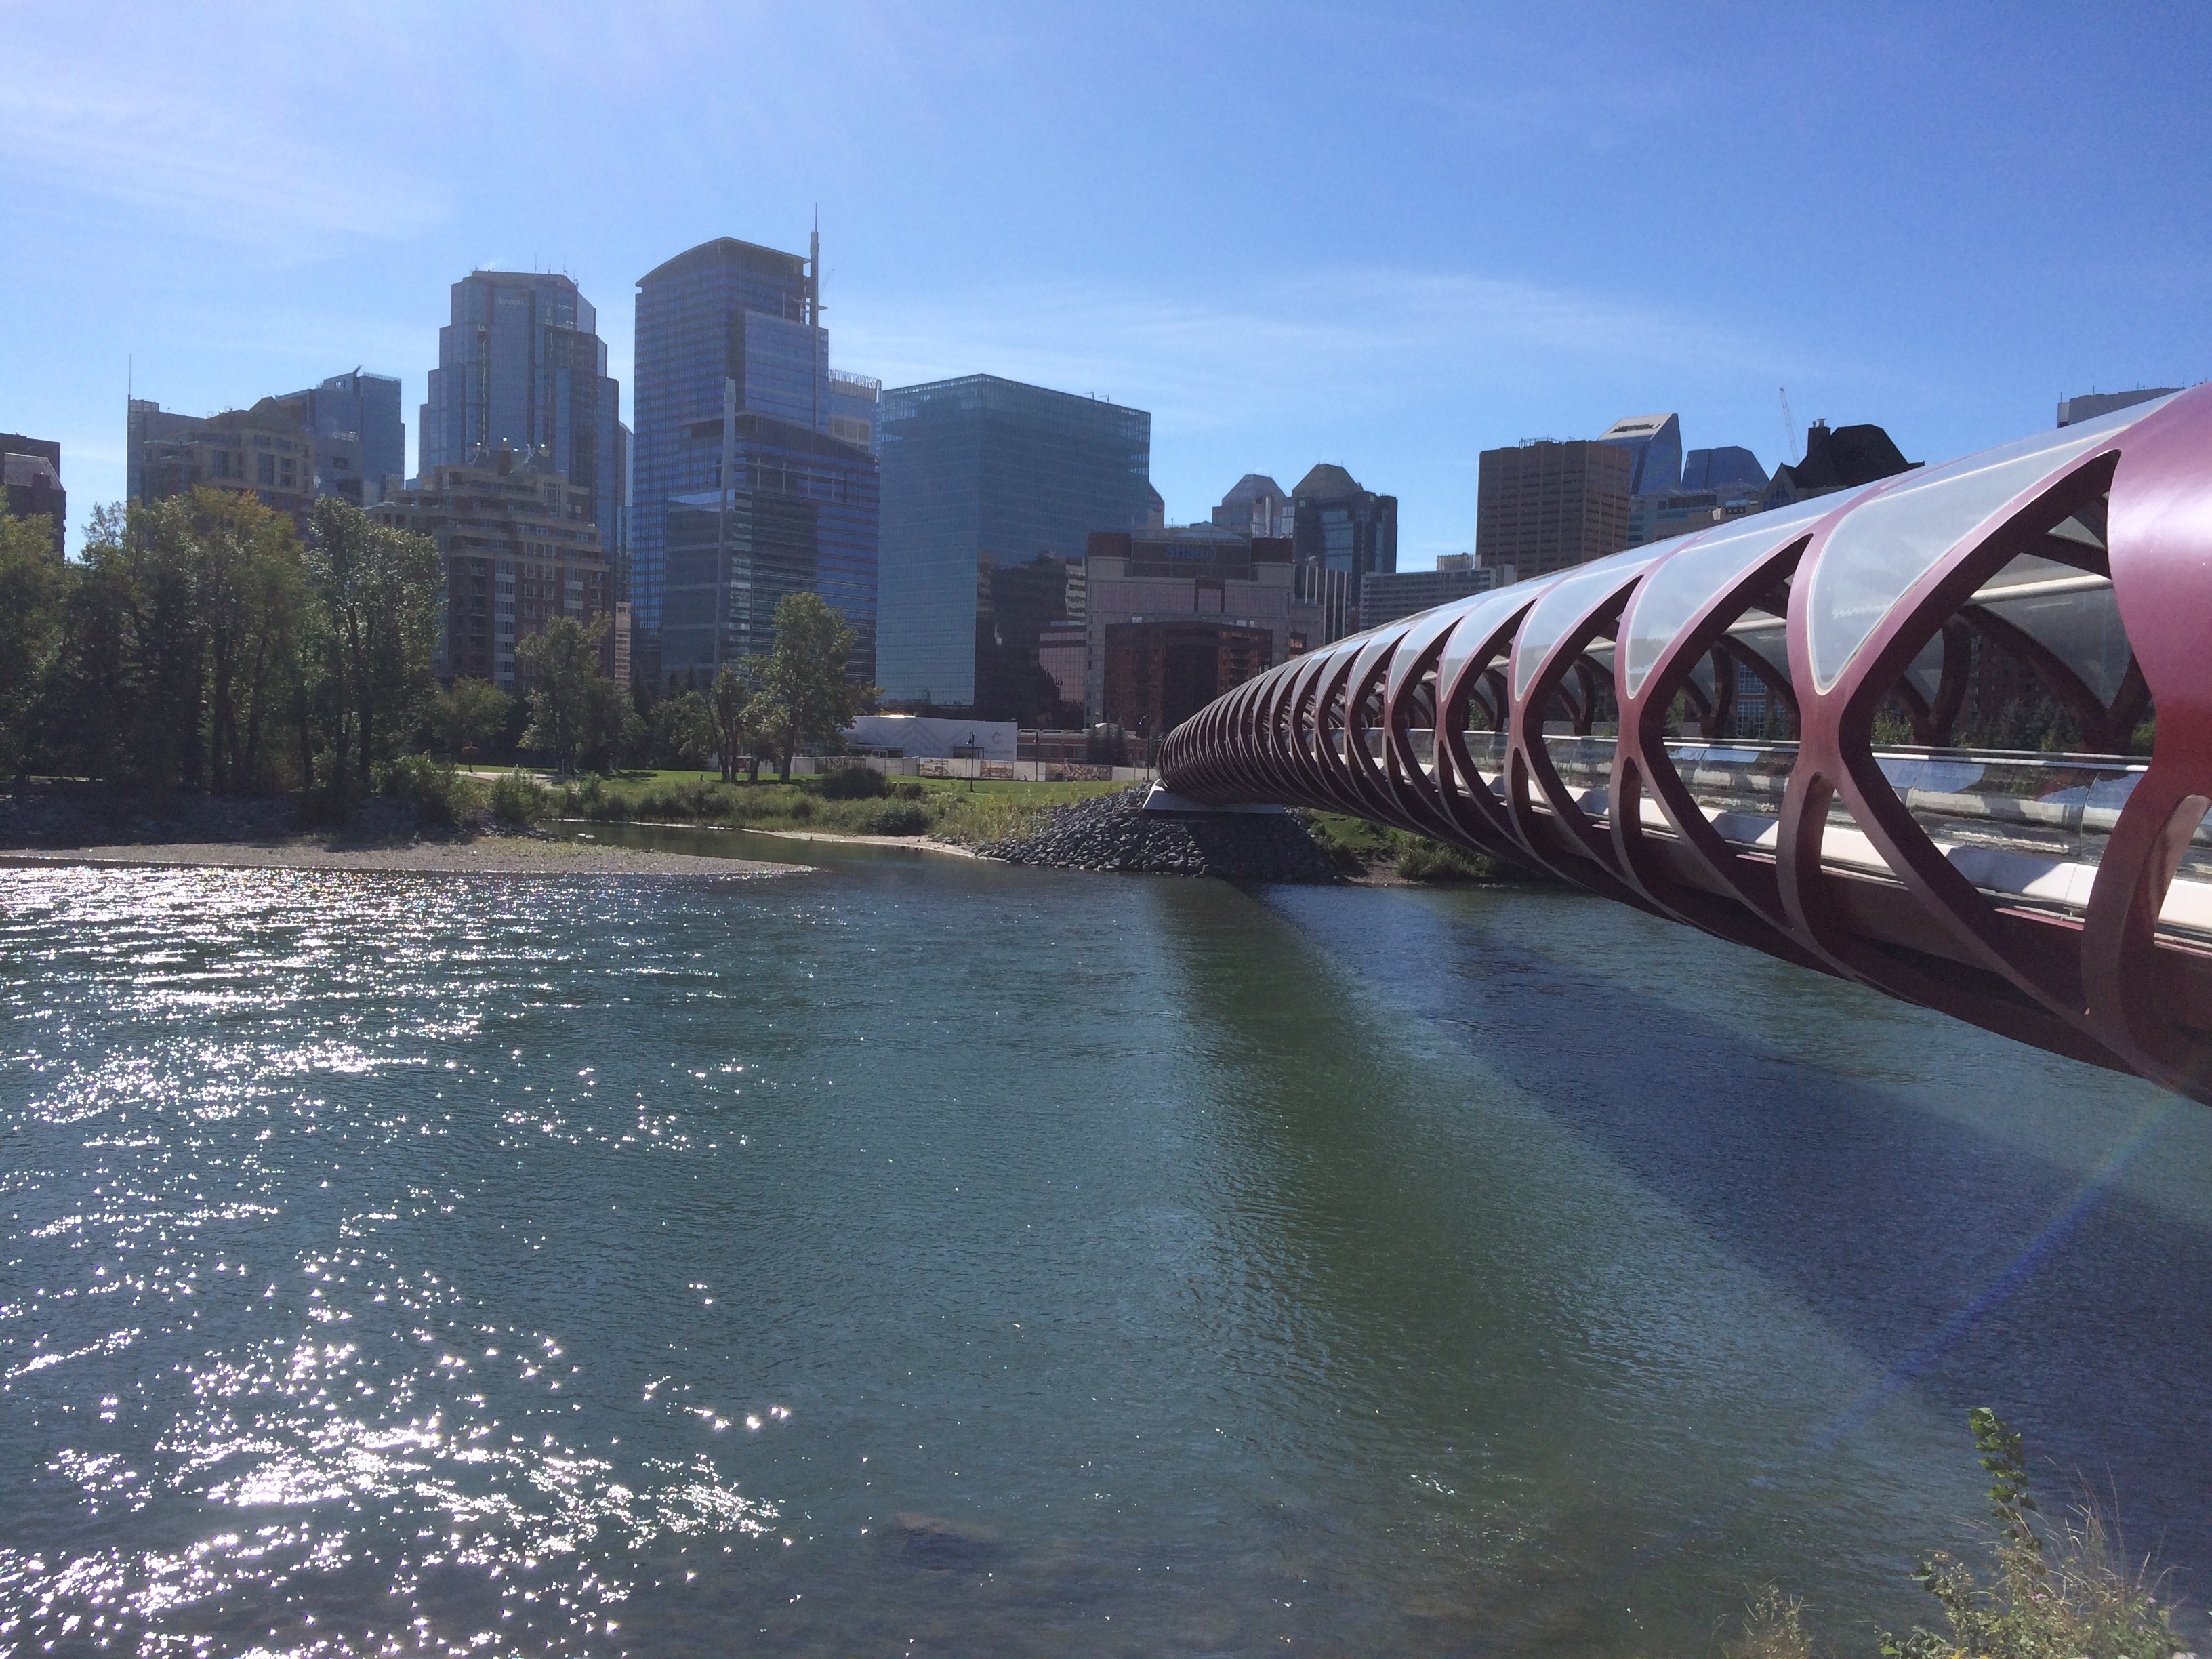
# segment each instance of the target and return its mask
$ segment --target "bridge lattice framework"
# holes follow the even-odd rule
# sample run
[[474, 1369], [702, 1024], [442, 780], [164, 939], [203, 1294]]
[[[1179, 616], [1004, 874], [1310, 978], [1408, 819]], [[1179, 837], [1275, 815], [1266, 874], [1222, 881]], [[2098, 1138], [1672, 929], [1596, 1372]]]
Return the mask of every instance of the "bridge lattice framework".
[[[1751, 516], [1419, 614], [1290, 660], [1225, 694], [1170, 734], [1160, 757], [1164, 783], [1178, 793], [1213, 803], [1271, 801], [1357, 814], [1551, 874], [1606, 896], [2049, 1049], [2212, 1101], [2212, 384], [2177, 396], [1782, 511]], [[1952, 746], [1978, 640], [2032, 672], [2098, 754], [1997, 755]], [[1756, 674], [1796, 729], [1791, 744], [1730, 744], [1727, 734], [1745, 670]], [[1877, 745], [1875, 725], [1886, 708], [1911, 722], [1912, 745]], [[2123, 750], [2154, 711], [2148, 759]]]

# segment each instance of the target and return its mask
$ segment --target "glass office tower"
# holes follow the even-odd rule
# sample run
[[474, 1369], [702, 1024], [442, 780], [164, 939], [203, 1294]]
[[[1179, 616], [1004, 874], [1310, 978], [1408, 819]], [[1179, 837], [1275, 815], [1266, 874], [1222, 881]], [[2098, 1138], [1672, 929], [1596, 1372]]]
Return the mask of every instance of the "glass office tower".
[[866, 451], [792, 422], [749, 412], [734, 416], [730, 441], [735, 461], [726, 501], [720, 487], [723, 423], [702, 422], [700, 435], [687, 438], [686, 470], [702, 472], [707, 488], [672, 496], [663, 516], [665, 556], [660, 588], [659, 681], [704, 687], [725, 661], [772, 651], [775, 605], [789, 594], [814, 591], [839, 611], [860, 636], [848, 665], [854, 680], [872, 679], [875, 655], [878, 469]]
[[280, 396], [277, 401], [292, 406], [310, 431], [327, 438], [351, 433], [362, 439], [363, 475], [368, 483], [380, 491], [386, 478], [404, 475], [404, 429], [402, 416], [401, 382], [397, 378], [364, 373], [359, 369], [327, 378], [314, 387]]
[[[714, 488], [726, 380], [735, 382], [737, 408], [826, 434], [832, 410], [826, 332], [817, 324], [817, 260], [722, 237], [678, 255], [639, 279], [635, 315], [635, 442], [631, 526], [633, 617], [643, 668], [651, 674], [653, 642], [662, 623], [672, 501]], [[668, 655], [660, 664], [660, 683], [678, 658]], [[872, 576], [864, 613], [873, 621]], [[693, 646], [678, 653], [690, 663]]]
[[1152, 498], [1149, 482], [1150, 415], [1145, 411], [989, 376], [975, 376], [884, 391], [879, 406], [883, 511], [876, 676], [890, 698], [942, 707], [975, 708], [979, 638], [979, 577], [982, 572], [1028, 564], [1044, 553], [1080, 562], [1091, 531], [1141, 531]]
[[544, 450], [559, 477], [588, 494], [592, 522], [612, 536], [625, 503], [629, 433], [619, 420], [619, 386], [606, 374], [607, 349], [596, 335], [596, 311], [580, 295], [573, 279], [556, 274], [477, 271], [451, 287], [452, 322], [439, 331], [439, 366], [428, 373], [428, 400], [420, 407], [419, 463], [424, 478], [441, 465], [484, 465], [502, 447], [529, 453]]
[[1292, 492], [1292, 535], [1296, 563], [1344, 574], [1349, 606], [1354, 617], [1364, 617], [1362, 603], [1364, 579], [1370, 574], [1395, 573], [1397, 550], [1397, 498], [1367, 490], [1341, 466], [1323, 463], [1312, 467]]

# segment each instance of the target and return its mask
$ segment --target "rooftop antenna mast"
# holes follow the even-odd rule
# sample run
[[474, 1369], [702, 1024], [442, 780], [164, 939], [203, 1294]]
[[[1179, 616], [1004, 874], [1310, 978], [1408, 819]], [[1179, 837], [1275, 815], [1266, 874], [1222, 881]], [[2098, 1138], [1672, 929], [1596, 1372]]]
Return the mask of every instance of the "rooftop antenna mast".
[[1796, 457], [1800, 451], [1794, 417], [1784, 386], [1778, 389], [1789, 447], [1785, 454], [1789, 458]]
[[818, 432], [828, 429], [821, 405], [823, 386], [827, 373], [827, 349], [820, 333], [822, 307], [820, 297], [819, 203], [814, 208], [813, 227], [811, 234], [807, 283], [807, 322], [816, 331], [817, 348], [822, 354], [822, 367], [811, 378], [814, 397], [814, 427]]
[[808, 322], [814, 326], [820, 326], [820, 313], [823, 308], [820, 298], [821, 271], [819, 246], [819, 216], [818, 204], [815, 206], [813, 228], [811, 234], [807, 284]]

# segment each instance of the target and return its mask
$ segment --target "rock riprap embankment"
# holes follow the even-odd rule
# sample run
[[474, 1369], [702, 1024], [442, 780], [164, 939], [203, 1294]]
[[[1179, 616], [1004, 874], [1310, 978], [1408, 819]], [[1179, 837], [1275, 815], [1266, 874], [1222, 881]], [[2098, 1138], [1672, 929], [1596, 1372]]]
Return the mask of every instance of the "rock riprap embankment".
[[1084, 870], [1212, 876], [1236, 880], [1328, 884], [1339, 880], [1334, 865], [1296, 817], [1287, 813], [1160, 813], [1144, 811], [1147, 788], [1142, 787], [1053, 808], [1030, 834], [976, 848], [982, 856], [1014, 863]]

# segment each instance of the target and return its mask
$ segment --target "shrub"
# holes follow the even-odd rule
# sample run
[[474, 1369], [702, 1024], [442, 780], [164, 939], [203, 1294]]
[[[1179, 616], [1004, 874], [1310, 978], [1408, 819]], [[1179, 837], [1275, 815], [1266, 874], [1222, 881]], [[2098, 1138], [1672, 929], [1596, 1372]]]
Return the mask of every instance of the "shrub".
[[831, 800], [855, 800], [881, 799], [888, 793], [882, 775], [866, 766], [848, 765], [832, 769], [822, 778], [818, 792], [823, 799]]
[[1396, 870], [1401, 879], [1422, 884], [1489, 879], [1494, 872], [1489, 860], [1457, 848], [1424, 838], [1407, 836], [1397, 859]]
[[921, 805], [911, 801], [887, 800], [860, 814], [854, 823], [859, 833], [885, 836], [909, 836], [927, 833], [932, 825], [929, 813]]
[[809, 822], [815, 817], [815, 800], [811, 796], [803, 793], [796, 793], [785, 809], [787, 817], [796, 822]]
[[[1881, 1632], [1877, 1651], [1888, 1659], [2173, 1659], [2183, 1647], [2155, 1594], [2157, 1581], [2146, 1562], [2130, 1567], [2112, 1527], [2092, 1504], [2077, 1507], [2071, 1520], [2056, 1525], [2042, 1520], [2027, 1481], [2022, 1438], [1988, 1408], [1975, 1408], [1969, 1419], [1983, 1468], [1989, 1473], [1995, 1573], [1985, 1584], [1967, 1565], [1939, 1552], [1921, 1563], [1913, 1576], [1941, 1606], [1949, 1629], [1947, 1635], [1917, 1627], [1906, 1637]], [[1741, 1640], [1724, 1646], [1729, 1659], [1809, 1659], [1812, 1643], [1802, 1626], [1802, 1606], [1770, 1586], [1747, 1607]]]
[[534, 822], [543, 812], [545, 803], [544, 791], [518, 768], [499, 776], [491, 791], [489, 807], [499, 822], [524, 827]]
[[930, 792], [918, 779], [900, 778], [886, 781], [886, 793], [891, 798], [903, 800], [918, 801], [925, 799]]
[[2130, 1571], [2104, 1517], [2090, 1504], [2077, 1509], [2074, 1521], [2054, 1528], [2034, 1520], [2039, 1506], [2029, 1491], [2022, 1437], [1988, 1408], [1975, 1408], [1969, 1419], [1982, 1465], [1993, 1479], [1988, 1492], [1996, 1527], [1994, 1579], [1984, 1587], [1969, 1567], [1939, 1552], [1922, 1563], [1913, 1576], [1942, 1607], [1951, 1632], [1948, 1638], [1917, 1627], [1906, 1638], [1882, 1633], [1881, 1652], [1903, 1659], [1932, 1659], [1960, 1651], [2000, 1659], [2170, 1659], [2182, 1646], [2170, 1628], [2168, 1611], [2158, 1607], [2147, 1565]]
[[400, 757], [379, 769], [380, 793], [412, 802], [426, 826], [453, 828], [478, 804], [477, 793], [471, 781], [462, 775], [454, 766], [423, 754]]
[[358, 777], [345, 757], [326, 749], [314, 755], [310, 779], [303, 791], [298, 814], [302, 828], [341, 828], [349, 822], [359, 802]]
[[1813, 1659], [1810, 1640], [1802, 1626], [1802, 1601], [1785, 1596], [1778, 1589], [1768, 1585], [1747, 1607], [1741, 1638], [1722, 1644], [1724, 1659]]

